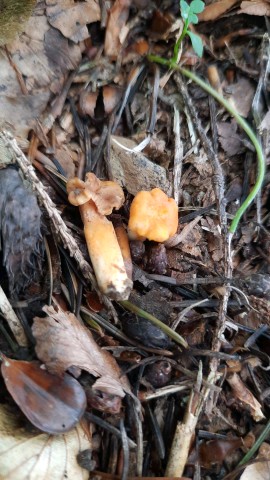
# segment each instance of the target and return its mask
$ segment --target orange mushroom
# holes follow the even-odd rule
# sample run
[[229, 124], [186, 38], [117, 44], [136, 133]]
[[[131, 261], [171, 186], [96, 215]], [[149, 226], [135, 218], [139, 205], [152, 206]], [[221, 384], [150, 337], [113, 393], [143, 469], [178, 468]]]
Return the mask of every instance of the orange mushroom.
[[84, 224], [84, 232], [89, 253], [99, 287], [102, 293], [115, 300], [127, 300], [132, 287], [132, 281], [128, 278], [122, 254], [117, 239], [113, 225], [105, 216], [111, 214], [113, 209], [119, 209], [124, 202], [124, 194], [122, 188], [114, 182], [110, 181], [101, 181], [92, 173], [87, 173], [85, 182], [77, 178], [72, 179], [67, 182], [67, 190], [70, 203], [79, 207], [82, 220]]
[[158, 242], [165, 242], [169, 238], [176, 233], [178, 224], [178, 208], [174, 199], [168, 197], [163, 191], [158, 188], [155, 188], [150, 191], [141, 191], [137, 193], [132, 202], [130, 210], [130, 217], [128, 225], [130, 238], [136, 240], [144, 240], [146, 239]]

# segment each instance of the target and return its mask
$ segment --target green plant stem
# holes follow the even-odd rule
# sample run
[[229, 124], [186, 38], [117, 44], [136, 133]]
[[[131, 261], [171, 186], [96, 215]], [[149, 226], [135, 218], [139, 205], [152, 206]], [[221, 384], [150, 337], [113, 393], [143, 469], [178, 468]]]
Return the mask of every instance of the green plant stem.
[[174, 49], [174, 53], [173, 57], [172, 62], [176, 64], [178, 57], [180, 46], [183, 40], [187, 33], [189, 24], [187, 19], [184, 24], [182, 32], [180, 36], [175, 45]]
[[254, 444], [242, 459], [239, 463], [238, 466], [241, 466], [248, 462], [253, 456], [267, 437], [269, 436], [270, 432], [270, 420], [269, 420], [264, 429]]
[[257, 153], [258, 171], [256, 181], [254, 186], [245, 200], [236, 213], [229, 228], [229, 232], [232, 236], [235, 232], [242, 216], [256, 196], [260, 190], [262, 186], [265, 174], [265, 161], [261, 145], [254, 132], [248, 124], [226, 99], [208, 84], [192, 72], [176, 64], [174, 60], [167, 60], [155, 55], [149, 55], [148, 58], [151, 62], [155, 62], [166, 66], [171, 69], [178, 71], [193, 81], [214, 98], [233, 116], [239, 125], [246, 133], [253, 145]]
[[152, 323], [162, 330], [162, 331], [176, 342], [182, 346], [188, 349], [188, 345], [186, 341], [180, 335], [165, 324], [154, 316], [143, 310], [135, 305], [129, 301], [119, 301], [118, 303], [120, 304], [128, 310], [135, 314], [144, 318]]

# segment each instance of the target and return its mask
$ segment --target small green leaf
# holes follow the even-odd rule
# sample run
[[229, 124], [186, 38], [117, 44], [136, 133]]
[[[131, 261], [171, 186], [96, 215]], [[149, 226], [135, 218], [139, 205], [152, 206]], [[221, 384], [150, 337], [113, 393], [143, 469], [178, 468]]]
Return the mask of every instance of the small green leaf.
[[190, 5], [190, 10], [192, 13], [196, 13], [196, 14], [200, 13], [204, 10], [205, 4], [202, 0], [193, 0]]
[[188, 24], [196, 24], [198, 23], [198, 19], [197, 15], [196, 15], [190, 11], [188, 17]]
[[188, 4], [185, 0], [180, 0], [180, 4], [181, 16], [183, 20], [187, 20], [189, 15], [190, 6]]
[[200, 36], [197, 35], [192, 32], [188, 31], [187, 32], [191, 40], [192, 46], [196, 54], [200, 57], [202, 57], [203, 51], [203, 44]]

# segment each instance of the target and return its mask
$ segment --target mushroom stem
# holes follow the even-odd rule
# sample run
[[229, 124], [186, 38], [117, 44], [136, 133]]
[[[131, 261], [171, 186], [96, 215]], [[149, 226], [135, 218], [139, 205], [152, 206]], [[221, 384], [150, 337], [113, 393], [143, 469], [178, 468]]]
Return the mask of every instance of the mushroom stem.
[[133, 268], [130, 249], [128, 237], [127, 233], [125, 229], [122, 224], [119, 224], [114, 226], [115, 231], [119, 246], [120, 246], [121, 251], [123, 258], [126, 271], [129, 279], [132, 280], [132, 274]]
[[99, 213], [95, 204], [91, 199], [89, 201], [80, 206], [81, 217], [84, 224], [84, 231], [88, 250], [100, 290], [111, 299], [120, 300], [124, 300], [128, 299], [132, 286], [132, 281], [128, 278], [124, 263], [123, 257], [117, 239], [112, 223], [103, 215]]

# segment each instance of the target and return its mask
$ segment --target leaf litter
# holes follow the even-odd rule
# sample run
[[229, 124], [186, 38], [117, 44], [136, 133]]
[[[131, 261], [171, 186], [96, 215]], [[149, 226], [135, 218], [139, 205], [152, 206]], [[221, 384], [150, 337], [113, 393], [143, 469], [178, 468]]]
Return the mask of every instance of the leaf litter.
[[94, 340], [89, 330], [85, 328], [73, 314], [55, 311], [53, 307], [45, 307], [44, 311], [49, 315], [45, 318], [35, 318], [32, 329], [36, 341], [36, 345], [35, 349], [38, 357], [46, 366], [49, 372], [56, 374], [61, 375], [70, 368], [74, 366], [81, 370], [86, 370], [95, 377], [101, 377], [93, 384], [97, 389], [123, 397], [126, 393], [130, 392], [130, 387], [127, 378], [121, 376], [121, 372], [114, 358], [106, 351], [101, 349]]
[[[0, 169], [2, 181], [1, 238], [4, 253], [1, 285], [11, 302], [9, 314], [4, 309], [0, 339], [1, 349], [15, 366], [10, 377], [2, 364], [4, 384], [0, 399], [3, 423], [9, 416], [12, 427], [4, 437], [13, 448], [5, 447], [0, 457], [0, 476], [6, 474], [11, 479], [23, 478], [20, 445], [21, 432], [14, 423], [25, 418], [7, 408], [12, 396], [32, 423], [43, 430], [48, 411], [40, 408], [43, 395], [49, 400], [48, 378], [55, 378], [54, 410], [64, 415], [68, 405], [58, 392], [66, 393], [65, 378], [72, 378], [87, 395], [87, 404], [75, 409], [78, 420], [84, 410], [88, 424], [102, 438], [93, 451], [99, 475], [141, 475], [145, 445], [145, 470], [149, 476], [168, 476], [172, 453], [187, 478], [220, 478], [233, 472], [264, 429], [269, 407], [268, 391], [269, 339], [269, 221], [268, 216], [269, 188], [267, 176], [260, 201], [246, 213], [233, 241], [233, 278], [229, 278], [228, 255], [225, 248], [226, 216], [219, 216], [224, 204], [230, 220], [254, 182], [256, 174], [252, 148], [232, 118], [194, 85], [189, 84], [186, 91], [170, 72], [147, 65], [144, 58], [148, 51], [169, 58], [181, 24], [178, 2], [166, 2], [123, 1], [97, 2], [93, 0], [60, 2], [39, 2], [18, 37], [9, 38], [0, 58], [0, 125], [11, 132], [39, 172], [40, 184], [30, 173], [31, 167], [15, 160], [26, 191], [38, 191], [39, 210], [35, 230], [30, 222], [34, 213], [27, 192], [23, 209], [26, 220], [22, 222], [19, 190], [11, 185], [17, 166]], [[179, 224], [176, 236], [164, 245], [140, 240], [130, 240], [134, 286], [130, 299], [138, 311], [151, 313], [185, 338], [190, 348], [182, 351], [144, 317], [127, 311], [125, 306], [100, 295], [88, 259], [80, 218], [68, 204], [65, 188], [66, 179], [77, 175], [81, 180], [89, 170], [102, 179], [117, 180], [125, 190], [126, 201], [122, 209], [109, 217], [116, 227], [126, 228], [133, 195], [139, 191], [159, 187], [170, 194], [177, 186], [179, 202]], [[182, 60], [206, 77], [205, 65], [211, 64], [218, 89], [229, 98], [239, 112], [263, 132], [264, 149], [267, 155], [269, 46], [262, 17], [268, 10], [268, 3], [222, 1], [209, 4], [199, 16], [199, 24], [191, 25], [190, 36], [199, 35], [204, 45], [203, 61], [193, 53], [188, 38], [184, 42]], [[88, 478], [88, 472], [77, 464], [74, 452], [89, 452], [92, 447], [89, 435], [82, 438], [82, 420], [67, 433], [54, 436], [23, 431], [30, 444], [26, 457], [32, 478], [41, 478], [56, 460], [52, 451], [57, 451], [59, 472], [66, 468], [70, 478]], [[242, 476], [249, 475], [267, 477], [268, 462], [256, 462], [244, 468]], [[7, 325], [11, 310], [15, 316], [17, 341], [26, 348], [19, 352]], [[145, 410], [130, 404], [133, 392], [149, 404]], [[35, 464], [30, 450], [49, 453], [50, 458], [44, 468], [42, 453]], [[175, 450], [171, 443], [175, 430], [180, 433], [181, 448]], [[123, 424], [133, 440], [131, 451], [126, 450]], [[131, 153], [120, 146], [125, 144], [131, 149], [148, 143], [143, 152]], [[116, 438], [122, 441], [105, 459], [105, 445], [116, 445]], [[16, 468], [10, 470], [12, 450], [17, 454]], [[219, 198], [217, 184], [224, 182], [224, 198]], [[48, 240], [46, 248], [39, 244], [40, 233]], [[5, 145], [1, 146], [1, 156], [10, 158]], [[26, 398], [34, 399], [35, 407], [31, 412]], [[20, 246], [29, 229], [27, 248]], [[30, 382], [37, 367], [40, 379]], [[11, 215], [14, 196], [17, 215]], [[98, 301], [85, 304], [90, 297], [97, 297]], [[39, 425], [32, 418], [37, 412]], [[172, 118], [179, 120], [176, 129]], [[33, 248], [33, 258], [27, 253]], [[216, 158], [222, 168], [218, 171]]]

